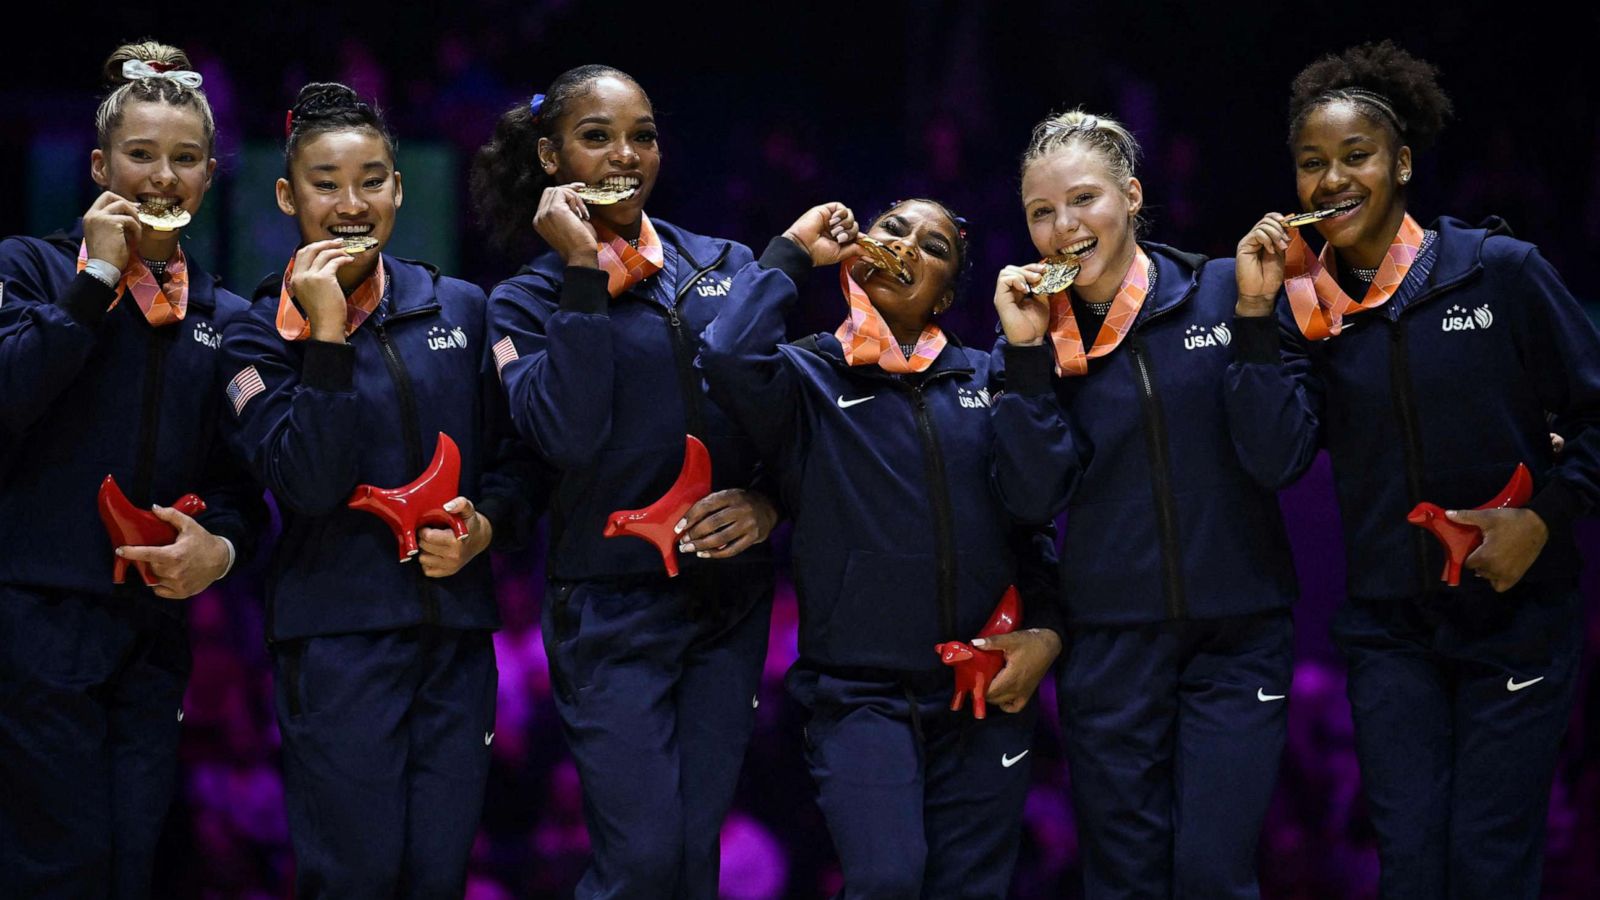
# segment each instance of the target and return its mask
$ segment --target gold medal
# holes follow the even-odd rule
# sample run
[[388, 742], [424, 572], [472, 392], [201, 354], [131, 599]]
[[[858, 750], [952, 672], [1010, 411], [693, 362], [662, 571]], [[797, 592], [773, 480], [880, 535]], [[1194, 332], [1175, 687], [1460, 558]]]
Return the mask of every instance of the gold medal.
[[1048, 257], [1044, 262], [1047, 267], [1040, 281], [1030, 288], [1029, 293], [1036, 296], [1050, 296], [1066, 290], [1073, 284], [1082, 267], [1067, 257]]
[[637, 188], [632, 186], [625, 187], [601, 185], [585, 185], [574, 190], [587, 205], [610, 205], [630, 198], [637, 192]]
[[1352, 207], [1331, 207], [1310, 212], [1302, 213], [1287, 217], [1283, 220], [1283, 225], [1287, 227], [1299, 227], [1311, 224], [1334, 216], [1347, 211]]
[[903, 261], [886, 245], [864, 234], [859, 234], [855, 242], [864, 250], [862, 259], [874, 268], [891, 275], [904, 284], [911, 284], [911, 276]]
[[188, 225], [192, 219], [190, 213], [178, 206], [175, 200], [162, 198], [149, 200], [140, 204], [137, 215], [140, 222], [157, 231], [173, 231]]
[[343, 252], [351, 256], [359, 255], [376, 247], [379, 243], [377, 239], [367, 235], [340, 236]]

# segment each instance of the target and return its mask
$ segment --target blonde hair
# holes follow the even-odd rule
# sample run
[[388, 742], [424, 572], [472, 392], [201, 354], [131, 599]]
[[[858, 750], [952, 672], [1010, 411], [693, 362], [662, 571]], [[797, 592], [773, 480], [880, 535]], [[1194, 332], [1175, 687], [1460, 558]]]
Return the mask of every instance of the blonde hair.
[[[1105, 163], [1113, 179], [1124, 183], [1135, 177], [1142, 152], [1137, 140], [1123, 124], [1112, 118], [1086, 112], [1080, 107], [1069, 111], [1049, 116], [1035, 126], [1021, 161], [1021, 174], [1025, 175], [1030, 166], [1049, 155], [1074, 145], [1082, 145], [1097, 153]], [[1133, 224], [1135, 235], [1144, 233], [1147, 224], [1141, 213], [1135, 213]]]
[[200, 88], [186, 85], [168, 78], [155, 77], [129, 78], [123, 74], [123, 65], [130, 61], [145, 62], [163, 71], [194, 71], [184, 50], [149, 39], [119, 46], [104, 63], [103, 74], [110, 91], [97, 108], [95, 122], [99, 146], [104, 149], [109, 146], [113, 132], [121, 124], [127, 103], [131, 101], [159, 102], [174, 106], [194, 108], [201, 118], [208, 154], [215, 148], [215, 126], [212, 111], [206, 96]]

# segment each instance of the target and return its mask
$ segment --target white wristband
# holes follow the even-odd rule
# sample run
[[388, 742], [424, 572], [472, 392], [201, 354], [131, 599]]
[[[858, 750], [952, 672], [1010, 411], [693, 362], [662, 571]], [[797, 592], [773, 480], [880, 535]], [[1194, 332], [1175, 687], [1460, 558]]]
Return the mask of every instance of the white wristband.
[[113, 264], [105, 260], [97, 258], [91, 258], [86, 261], [84, 271], [109, 288], [115, 290], [122, 278], [122, 272]]

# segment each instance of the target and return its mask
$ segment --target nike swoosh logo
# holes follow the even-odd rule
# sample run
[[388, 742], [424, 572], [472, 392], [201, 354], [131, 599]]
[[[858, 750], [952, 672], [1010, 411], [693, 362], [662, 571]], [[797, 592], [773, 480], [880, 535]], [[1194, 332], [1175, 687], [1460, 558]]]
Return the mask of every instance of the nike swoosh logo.
[[847, 409], [851, 407], [875, 398], [875, 395], [869, 395], [862, 398], [846, 401], [841, 394], [837, 399], [837, 404], [840, 409]]
[[179, 708], [177, 711], [176, 717], [178, 722], [182, 722], [185, 715], [183, 709]]
[[1014, 757], [1002, 753], [1002, 767], [1009, 768], [1013, 766], [1023, 758], [1029, 754], [1030, 750], [1024, 750], [1023, 752]]
[[1257, 698], [1259, 702], [1269, 702], [1284, 699], [1286, 695], [1271, 695], [1265, 694], [1264, 689], [1258, 687]]
[[484, 737], [484, 742], [485, 746], [490, 746], [494, 737], [494, 732], [487, 732]]
[[1506, 689], [1511, 692], [1519, 691], [1545, 679], [1544, 675], [1524, 682], [1516, 682], [1514, 678], [1508, 678]]

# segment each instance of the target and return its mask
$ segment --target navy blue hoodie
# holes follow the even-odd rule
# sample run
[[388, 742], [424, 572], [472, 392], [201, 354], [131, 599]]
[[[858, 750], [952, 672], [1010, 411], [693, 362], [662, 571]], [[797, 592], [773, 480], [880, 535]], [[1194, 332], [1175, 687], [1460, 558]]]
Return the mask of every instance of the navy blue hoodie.
[[[1442, 585], [1443, 555], [1436, 539], [1404, 519], [1416, 502], [1427, 500], [1449, 509], [1476, 507], [1501, 491], [1520, 461], [1533, 471], [1537, 493], [1530, 505], [1551, 529], [1549, 541], [1523, 580], [1571, 584], [1580, 566], [1570, 532], [1573, 518], [1590, 510], [1600, 495], [1600, 432], [1591, 427], [1600, 416], [1600, 335], [1558, 276], [1532, 245], [1514, 239], [1497, 218], [1475, 228], [1446, 217], [1432, 225], [1439, 238], [1417, 260], [1395, 296], [1376, 309], [1345, 319], [1341, 336], [1313, 343], [1302, 338], [1284, 301], [1277, 316], [1235, 320], [1237, 361], [1229, 370], [1228, 410], [1242, 458], [1266, 482], [1284, 484], [1299, 478], [1322, 446], [1330, 452], [1343, 521], [1350, 596], [1386, 599], [1437, 591], [1482, 593], [1491, 590], [1486, 581], [1468, 576], [1456, 590]], [[1567, 444], [1559, 461], [1552, 456], [1547, 417], [1554, 415]]]
[[133, 574], [119, 590], [112, 584], [113, 550], [97, 511], [96, 497], [102, 478], [111, 473], [134, 506], [169, 505], [188, 491], [201, 495], [209, 508], [196, 519], [211, 532], [231, 540], [242, 564], [267, 516], [261, 492], [216, 437], [220, 336], [227, 321], [245, 312], [247, 302], [222, 288], [187, 254], [189, 288], [185, 319], [157, 329], [150, 326], [131, 295], [107, 312], [115, 293], [90, 275], [76, 272], [76, 259], [82, 237], [81, 221], [72, 230], [42, 239], [15, 237], [0, 243], [0, 547], [0, 583], [143, 598], [175, 613], [184, 607], [155, 597]]
[[[663, 221], [651, 219], [664, 250], [665, 269], [613, 300], [604, 270], [567, 266], [552, 250], [495, 288], [490, 297], [492, 330], [513, 421], [520, 433], [558, 473], [551, 504], [549, 576], [569, 580], [665, 579], [660, 556], [653, 546], [639, 538], [602, 536], [610, 512], [649, 506], [673, 484], [683, 463], [685, 434], [693, 433], [708, 445], [713, 468], [713, 490], [757, 487], [757, 455], [747, 435], [705, 393], [693, 360], [700, 350], [700, 333], [725, 304], [733, 274], [753, 258], [748, 248], [738, 243], [693, 234]], [[730, 577], [770, 577], [771, 549], [764, 542], [727, 561], [680, 557], [682, 571], [722, 572]]]
[[1122, 344], [1113, 352], [1089, 361], [1087, 375], [1053, 379], [1050, 345], [1004, 348], [1009, 391], [997, 401], [995, 479], [1008, 508], [1025, 521], [1043, 521], [1067, 510], [1061, 580], [1069, 622], [1101, 625], [1136, 625], [1172, 619], [1207, 619], [1288, 607], [1298, 592], [1290, 552], [1274, 489], [1253, 479], [1234, 451], [1222, 399], [1236, 290], [1232, 260], [1207, 260], [1157, 244], [1142, 244], [1157, 269], [1156, 283]]
[[[461, 451], [460, 491], [493, 523], [495, 545], [516, 541], [537, 503], [528, 464], [509, 455], [514, 445], [495, 424], [502, 420], [486, 337], [485, 296], [476, 285], [439, 275], [431, 266], [384, 255], [389, 290], [376, 311], [342, 344], [284, 340], [275, 327], [282, 276], [264, 281], [249, 313], [234, 321], [223, 336], [225, 375], [247, 388], [241, 408], [224, 413], [224, 431], [230, 443], [272, 493], [283, 518], [283, 534], [272, 560], [267, 589], [269, 640], [392, 629], [427, 623], [464, 630], [498, 627], [488, 554], [481, 554], [452, 576], [428, 579], [415, 562], [398, 563], [396, 539], [384, 522], [371, 513], [347, 508], [346, 501], [360, 483], [389, 489], [413, 482], [433, 456], [439, 432], [450, 435]], [[246, 397], [256, 377], [264, 389]]]
[[805, 663], [827, 667], [923, 672], [947, 671], [933, 650], [937, 642], [975, 637], [1009, 585], [1016, 583], [1023, 592], [1025, 626], [1056, 627], [1052, 542], [1047, 534], [1038, 542], [1008, 516], [990, 485], [992, 371], [990, 355], [961, 346], [953, 337], [926, 372], [895, 376], [876, 366], [850, 366], [836, 337], [827, 333], [784, 345], [785, 318], [812, 266], [808, 254], [782, 236], [771, 243], [759, 263], [746, 264], [733, 279], [731, 300], [707, 331], [703, 365], [714, 396], [745, 423], [775, 467], [785, 507], [793, 514], [792, 558], [801, 614], [799, 648]]

